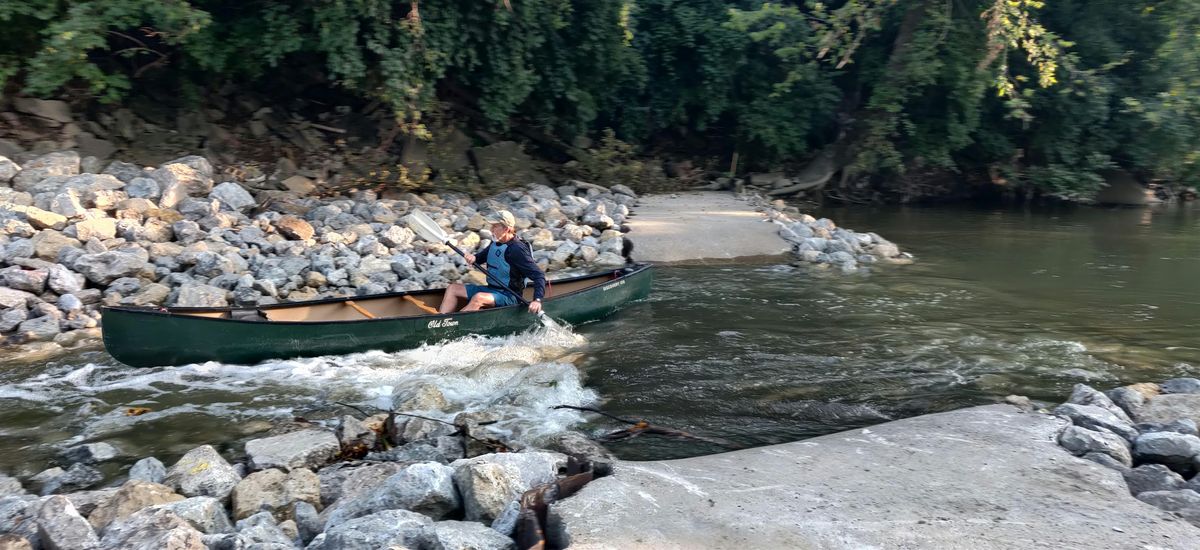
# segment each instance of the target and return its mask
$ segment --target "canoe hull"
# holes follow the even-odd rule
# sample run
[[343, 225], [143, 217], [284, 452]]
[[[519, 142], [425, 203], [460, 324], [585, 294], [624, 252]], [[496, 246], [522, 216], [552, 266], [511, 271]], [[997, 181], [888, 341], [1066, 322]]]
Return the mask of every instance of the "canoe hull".
[[[513, 334], [537, 325], [536, 318], [520, 305], [466, 313], [344, 321], [304, 322], [247, 321], [209, 318], [170, 313], [148, 308], [104, 308], [102, 323], [105, 347], [114, 358], [130, 366], [145, 367], [186, 364], [210, 361], [238, 364], [251, 364], [270, 359], [346, 354], [374, 350], [392, 352], [471, 335], [498, 335]], [[611, 314], [627, 303], [644, 298], [649, 294], [653, 276], [649, 265], [624, 269], [621, 277], [595, 287], [546, 300], [543, 308], [550, 317], [575, 325], [597, 320]], [[206, 311], [203, 307], [187, 311]]]

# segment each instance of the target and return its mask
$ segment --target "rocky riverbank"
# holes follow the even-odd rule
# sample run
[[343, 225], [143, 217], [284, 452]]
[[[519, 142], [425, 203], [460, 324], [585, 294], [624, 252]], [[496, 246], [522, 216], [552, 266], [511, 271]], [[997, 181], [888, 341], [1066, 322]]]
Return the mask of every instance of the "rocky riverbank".
[[1102, 392], [1082, 384], [1077, 385], [1068, 401], [1054, 409], [1054, 413], [1070, 419], [1073, 423], [1061, 433], [1058, 442], [1072, 453], [1120, 472], [1128, 485], [1129, 493], [1138, 499], [1179, 516], [1200, 528], [1200, 439], [1197, 424], [1200, 420], [1200, 378], [1176, 378], [1159, 384], [1144, 383], [1125, 386]]
[[[69, 448], [62, 454], [71, 467], [48, 469], [23, 482], [0, 474], [0, 549], [142, 549], [146, 550], [263, 549], [372, 549], [398, 547], [421, 549], [514, 549], [513, 536], [537, 523], [518, 499], [529, 490], [553, 487], [567, 473], [576, 484], [603, 472], [608, 456], [601, 447], [576, 434], [564, 434], [550, 443], [557, 450], [517, 449], [491, 437], [483, 427], [498, 419], [487, 413], [461, 413], [451, 423], [417, 415], [384, 413], [365, 418], [347, 415], [329, 424], [295, 423], [276, 427], [277, 435], [247, 441], [243, 460], [232, 464], [211, 445], [197, 446], [168, 468], [153, 456], [136, 462], [119, 484], [97, 489], [104, 477], [96, 467], [119, 456], [117, 450], [105, 443], [91, 443]], [[437, 409], [441, 400], [435, 389], [425, 388], [397, 401], [400, 406], [418, 412]]]
[[[279, 302], [441, 287], [458, 280], [478, 278], [449, 248], [417, 239], [399, 220], [411, 209], [422, 209], [447, 228], [462, 248], [473, 249], [491, 237], [482, 218], [485, 211], [506, 208], [517, 216], [520, 237], [532, 244], [535, 259], [545, 271], [622, 265], [623, 225], [638, 197], [630, 188], [618, 184], [608, 188], [573, 180], [554, 188], [537, 183], [479, 200], [463, 195], [361, 190], [324, 196], [311, 180], [285, 172], [243, 180], [215, 171], [207, 159], [192, 155], [149, 168], [118, 161], [104, 163], [69, 150], [38, 155], [21, 151], [0, 161], [0, 338], [30, 360], [50, 357], [69, 348], [97, 344], [100, 305], [153, 306], [252, 306]], [[849, 273], [877, 261], [908, 262], [895, 245], [874, 234], [859, 234], [799, 213], [793, 206], [754, 199], [803, 261]]]
[[419, 240], [399, 219], [411, 209], [422, 209], [447, 228], [463, 248], [473, 249], [490, 236], [482, 217], [486, 209], [509, 209], [518, 217], [519, 235], [533, 246], [535, 258], [546, 271], [624, 264], [620, 227], [637, 196], [627, 187], [604, 188], [578, 181], [557, 187], [534, 185], [477, 201], [465, 196], [359, 191], [347, 196], [314, 197], [317, 188], [290, 179], [275, 183], [280, 189], [260, 190], [245, 182], [220, 181], [206, 159], [192, 155], [150, 169], [115, 161], [104, 167], [71, 151], [52, 153], [17, 162], [0, 157], [0, 225], [0, 331], [6, 344], [24, 344], [24, 353], [44, 356], [97, 337], [100, 305], [158, 306], [245, 306], [328, 297], [430, 288], [473, 277], [462, 259], [442, 245]]

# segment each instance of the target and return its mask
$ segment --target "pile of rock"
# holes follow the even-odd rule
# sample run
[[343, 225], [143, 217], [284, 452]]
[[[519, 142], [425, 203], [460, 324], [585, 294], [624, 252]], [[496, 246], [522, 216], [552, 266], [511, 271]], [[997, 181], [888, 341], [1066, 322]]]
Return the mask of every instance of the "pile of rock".
[[463, 249], [474, 249], [491, 237], [483, 218], [486, 211], [503, 208], [512, 211], [518, 220], [519, 236], [533, 245], [535, 258], [546, 271], [623, 264], [621, 225], [637, 198], [632, 189], [618, 185], [611, 189], [576, 181], [554, 188], [537, 184], [478, 201], [459, 195], [356, 192], [351, 196], [313, 197], [311, 188], [283, 191], [257, 190], [217, 174], [205, 157], [187, 156], [151, 169], [118, 161], [106, 165], [68, 150], [41, 155], [19, 152], [12, 158], [0, 156], [0, 335], [6, 343], [45, 342], [67, 347], [98, 335], [99, 305], [158, 306], [246, 306], [329, 297], [440, 287], [468, 276], [469, 268], [445, 246], [419, 241], [400, 219], [412, 209], [422, 209], [448, 230]]
[[1200, 419], [1200, 380], [1193, 378], [1177, 378], [1159, 384], [1147, 383], [1130, 385], [1102, 392], [1082, 384], [1076, 385], [1069, 401], [1054, 409], [1055, 414], [1069, 418], [1072, 423], [1059, 436], [1059, 444], [1074, 454], [1112, 468], [1122, 473], [1132, 494], [1138, 499], [1179, 515], [1195, 525], [1200, 526], [1200, 441], [1197, 424]]
[[[0, 477], [0, 548], [203, 549], [207, 548], [338, 549], [353, 548], [510, 549], [520, 510], [519, 496], [536, 487], [556, 481], [567, 465], [568, 454], [538, 450], [493, 454], [482, 426], [495, 419], [484, 413], [459, 413], [453, 423], [384, 414], [362, 419], [345, 415], [334, 431], [316, 424], [286, 426], [283, 433], [245, 443], [245, 463], [231, 464], [209, 444], [191, 450], [168, 469], [154, 457], [139, 460], [118, 486], [88, 491], [104, 477], [90, 464], [110, 458], [110, 447], [73, 448], [65, 455], [83, 459], [64, 471], [56, 467], [28, 480], [43, 496], [28, 494], [19, 479]], [[602, 448], [574, 434], [562, 437], [556, 448], [590, 461], [609, 459]], [[420, 406], [431, 404], [429, 391], [420, 396], [397, 397]]]
[[817, 269], [836, 269], [847, 274], [865, 271], [870, 265], [878, 263], [904, 265], [912, 263], [913, 255], [901, 251], [898, 246], [873, 232], [861, 233], [838, 227], [832, 220], [825, 218], [817, 219], [810, 215], [800, 213], [796, 207], [787, 205], [783, 200], [767, 201], [758, 197], [754, 198], [767, 212], [769, 219], [780, 227], [779, 235], [794, 246], [793, 251], [800, 260], [810, 264]]

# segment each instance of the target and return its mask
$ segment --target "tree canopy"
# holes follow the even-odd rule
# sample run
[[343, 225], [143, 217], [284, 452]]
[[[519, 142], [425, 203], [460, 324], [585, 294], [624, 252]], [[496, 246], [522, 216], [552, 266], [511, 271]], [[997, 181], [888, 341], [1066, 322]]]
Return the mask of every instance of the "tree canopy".
[[268, 83], [283, 78], [315, 83], [390, 105], [406, 129], [423, 136], [425, 117], [447, 108], [463, 109], [496, 132], [518, 124], [536, 127], [565, 141], [611, 129], [627, 143], [677, 154], [741, 155], [756, 169], [801, 162], [826, 152], [842, 177], [884, 181], [924, 169], [956, 174], [983, 173], [1011, 185], [1065, 195], [1090, 193], [1100, 186], [1105, 170], [1122, 168], [1149, 180], [1196, 186], [1200, 179], [1200, 0], [856, 0], [756, 2], [745, 0], [321, 0], [74, 0], [9, 0], [0, 4], [0, 82], [29, 94], [120, 101], [145, 81], [169, 82], [196, 95], [219, 83]]

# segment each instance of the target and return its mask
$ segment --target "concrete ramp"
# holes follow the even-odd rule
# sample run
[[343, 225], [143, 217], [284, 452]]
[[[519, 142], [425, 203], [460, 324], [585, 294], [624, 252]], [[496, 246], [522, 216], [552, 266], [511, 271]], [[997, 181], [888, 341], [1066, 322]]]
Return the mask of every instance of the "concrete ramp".
[[719, 192], [684, 192], [672, 195], [650, 195], [641, 197], [628, 222], [631, 231], [625, 236], [634, 243], [633, 258], [638, 261], [671, 262], [726, 260], [740, 257], [781, 255], [789, 252], [792, 247], [778, 235], [778, 226], [766, 221], [766, 217], [745, 201], [739, 200], [732, 194]]
[[1130, 496], [1120, 473], [1070, 455], [1054, 442], [1065, 421], [1052, 416], [1022, 413], [1007, 405], [992, 405], [917, 417], [792, 443], [695, 458], [657, 462], [618, 462], [613, 476], [594, 481], [573, 497], [552, 505], [549, 515], [549, 542], [577, 549], [971, 549], [1200, 549], [1200, 529]]

